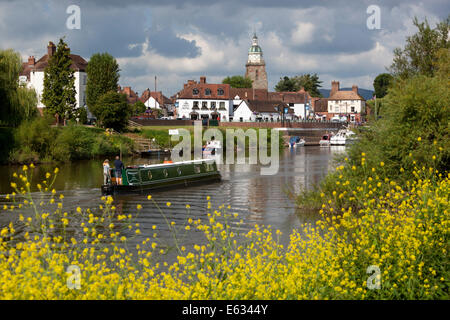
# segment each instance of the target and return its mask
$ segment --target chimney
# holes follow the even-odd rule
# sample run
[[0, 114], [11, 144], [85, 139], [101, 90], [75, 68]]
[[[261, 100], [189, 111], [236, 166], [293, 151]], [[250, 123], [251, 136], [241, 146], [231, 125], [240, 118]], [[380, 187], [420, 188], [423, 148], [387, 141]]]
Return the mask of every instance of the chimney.
[[205, 76], [201, 76], [200, 79], [200, 83], [205, 84], [206, 82], [206, 77]]
[[331, 88], [330, 97], [335, 93], [338, 91], [339, 91], [339, 81], [332, 81], [331, 86], [332, 84]]
[[34, 56], [30, 56], [28, 59], [28, 65], [30, 66], [34, 66], [35, 64], [35, 58]]
[[50, 41], [47, 47], [48, 51], [48, 56], [50, 57], [55, 53], [56, 49], [56, 47], [54, 43]]
[[353, 85], [352, 87], [352, 91], [358, 94], [358, 86], [357, 85]]
[[129, 96], [131, 95], [131, 87], [124, 87], [123, 91], [125, 91], [123, 92]]

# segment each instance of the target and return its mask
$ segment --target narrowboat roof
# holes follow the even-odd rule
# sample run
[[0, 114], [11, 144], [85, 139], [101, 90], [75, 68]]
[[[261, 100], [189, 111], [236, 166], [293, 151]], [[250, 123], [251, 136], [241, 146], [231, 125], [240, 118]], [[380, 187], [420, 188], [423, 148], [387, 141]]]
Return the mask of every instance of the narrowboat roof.
[[192, 164], [206, 162], [215, 162], [215, 160], [213, 159], [201, 159], [197, 160], [193, 160], [176, 162], [171, 163], [153, 164], [150, 165], [146, 164], [135, 166], [131, 166], [126, 168], [134, 168], [138, 167], [147, 168], [166, 167], [171, 166], [176, 166], [186, 164]]

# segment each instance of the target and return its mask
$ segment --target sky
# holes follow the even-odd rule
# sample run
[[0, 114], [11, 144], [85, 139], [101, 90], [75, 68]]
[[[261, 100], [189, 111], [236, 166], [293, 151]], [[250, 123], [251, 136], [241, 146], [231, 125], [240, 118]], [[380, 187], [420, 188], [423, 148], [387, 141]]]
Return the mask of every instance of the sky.
[[[432, 27], [450, 14], [450, 4], [448, 0], [397, 1], [363, 0], [359, 1], [247, 0], [167, 0], [163, 1], [141, 0], [34, 0], [0, 0], [0, 49], [11, 48], [19, 52], [24, 60], [33, 54], [37, 59], [46, 53], [48, 41], [58, 42], [59, 38], [64, 36], [73, 54], [78, 54], [88, 60], [93, 53], [108, 52], [116, 58], [120, 66], [120, 86], [130, 86], [140, 94], [147, 88], [154, 90], [157, 75], [157, 89], [169, 97], [183, 88], [183, 83], [190, 79], [199, 80], [199, 76], [206, 76], [209, 83], [220, 83], [225, 76], [245, 75], [245, 66], [253, 32], [257, 34], [266, 64], [269, 86], [271, 91], [281, 77], [300, 75], [306, 73], [318, 73], [323, 88], [330, 88], [332, 80], [340, 81], [341, 87], [350, 87], [355, 84], [362, 88], [373, 89], [373, 80], [378, 74], [383, 73], [392, 62], [394, 48], [404, 46], [406, 37], [417, 32], [411, 21], [415, 15], [421, 20], [427, 18]], [[80, 9], [80, 29], [67, 28], [67, 20], [72, 21], [72, 12], [66, 13], [69, 5], [77, 5]], [[374, 12], [367, 9], [372, 5], [379, 7], [379, 28], [368, 28], [367, 21], [374, 22]]]

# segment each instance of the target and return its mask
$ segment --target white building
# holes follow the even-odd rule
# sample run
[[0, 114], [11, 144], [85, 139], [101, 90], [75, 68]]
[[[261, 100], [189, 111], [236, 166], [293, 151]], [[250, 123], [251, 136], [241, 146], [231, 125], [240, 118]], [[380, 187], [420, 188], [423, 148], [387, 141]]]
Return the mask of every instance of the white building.
[[363, 119], [361, 115], [365, 110], [365, 99], [358, 94], [358, 87], [354, 84], [351, 91], [343, 90], [339, 90], [339, 82], [335, 81], [332, 81], [332, 87], [328, 101], [327, 105], [328, 109], [329, 118], [337, 116], [342, 117], [346, 117], [348, 122], [359, 122]]
[[277, 101], [243, 100], [241, 102], [234, 112], [233, 118], [233, 122], [276, 122], [284, 120], [293, 120], [295, 116], [293, 110], [285, 103]]
[[146, 89], [142, 94], [140, 100], [144, 103], [148, 110], [149, 109], [160, 109], [167, 108], [172, 105], [172, 101], [170, 99], [163, 95], [161, 91], [150, 91], [150, 89]]
[[[56, 51], [56, 46], [50, 41], [47, 47], [47, 54], [42, 57], [37, 61], [35, 60], [34, 56], [29, 57], [27, 62], [23, 63], [22, 71], [19, 78], [20, 82], [28, 86], [26, 87], [35, 89], [38, 99], [38, 108], [45, 108], [45, 105], [41, 102], [44, 88], [44, 71], [48, 64], [50, 58]], [[86, 84], [87, 78], [86, 69], [88, 62], [78, 55], [71, 54], [72, 63], [70, 67], [74, 70], [75, 83], [74, 84], [76, 92], [76, 108], [82, 107], [86, 107]]]
[[208, 119], [224, 121], [228, 121], [233, 114], [233, 99], [230, 95], [230, 86], [227, 84], [210, 84], [206, 83], [206, 77], [200, 77], [200, 83], [190, 79], [185, 85], [183, 89], [176, 95], [177, 117], [182, 118], [186, 118], [194, 120]]

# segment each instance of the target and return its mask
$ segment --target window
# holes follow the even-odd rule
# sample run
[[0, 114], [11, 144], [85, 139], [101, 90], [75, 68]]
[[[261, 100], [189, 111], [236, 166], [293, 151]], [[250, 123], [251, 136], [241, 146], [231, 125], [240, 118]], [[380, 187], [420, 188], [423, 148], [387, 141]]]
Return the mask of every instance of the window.
[[193, 109], [199, 109], [199, 101], [194, 101], [193, 104]]
[[209, 109], [207, 107], [207, 101], [202, 101], [202, 108], [200, 109], [205, 110]]
[[87, 75], [83, 75], [83, 85], [86, 85], [87, 77]]
[[215, 101], [211, 101], [211, 103], [209, 104], [211, 104], [210, 108], [211, 110], [215, 110], [216, 108], [216, 102]]
[[217, 91], [217, 94], [220, 96], [224, 95], [224, 90], [221, 88], [220, 87]]
[[256, 70], [255, 73], [255, 80], [258, 80], [258, 70]]
[[207, 96], [211, 95], [211, 91], [208, 87], [206, 90], [205, 88], [205, 95], [207, 95]]
[[221, 101], [220, 103], [219, 101], [219, 109], [222, 110], [226, 110], [225, 107], [225, 102]]
[[193, 91], [193, 95], [198, 95], [199, 94], [199, 90], [196, 88], [194, 88]]
[[243, 117], [240, 117], [240, 122], [243, 122]]
[[337, 105], [335, 105], [335, 112], [338, 113], [339, 111], [339, 106]]
[[354, 113], [355, 111], [355, 107], [353, 106], [351, 106], [351, 112]]

